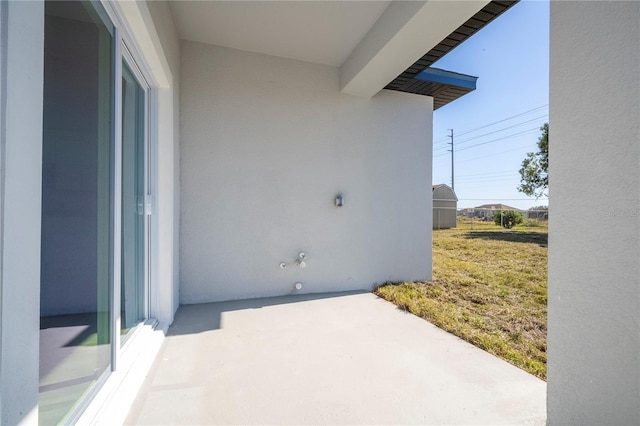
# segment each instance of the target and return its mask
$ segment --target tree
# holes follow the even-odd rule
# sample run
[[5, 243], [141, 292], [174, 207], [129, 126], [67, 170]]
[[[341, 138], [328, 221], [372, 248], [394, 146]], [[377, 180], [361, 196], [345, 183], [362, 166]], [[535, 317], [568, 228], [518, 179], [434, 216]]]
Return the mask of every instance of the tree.
[[539, 151], [527, 153], [527, 157], [523, 161], [519, 172], [521, 176], [521, 182], [517, 189], [528, 196], [534, 196], [538, 199], [544, 196], [548, 196], [548, 168], [549, 164], [548, 155], [548, 140], [549, 126], [547, 122], [539, 129], [543, 132], [537, 143]]
[[512, 228], [514, 226], [523, 222], [524, 218], [522, 214], [518, 212], [511, 210], [498, 210], [494, 215], [494, 223], [508, 229]]

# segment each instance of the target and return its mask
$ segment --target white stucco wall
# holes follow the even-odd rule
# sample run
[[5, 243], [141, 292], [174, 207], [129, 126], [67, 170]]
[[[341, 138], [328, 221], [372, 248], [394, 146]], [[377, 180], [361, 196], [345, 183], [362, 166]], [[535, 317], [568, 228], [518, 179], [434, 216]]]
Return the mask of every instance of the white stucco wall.
[[640, 2], [551, 2], [550, 96], [550, 205], [548, 347], [548, 425], [580, 424], [640, 424], [640, 90]]
[[153, 242], [154, 258], [155, 266], [152, 271], [153, 277], [158, 286], [157, 300], [158, 308], [157, 317], [166, 327], [171, 323], [179, 302], [179, 184], [179, 103], [180, 81], [180, 43], [168, 3], [163, 1], [152, 1], [146, 3], [150, 17], [158, 38], [159, 46], [166, 58], [171, 78], [169, 86], [157, 89], [158, 102], [159, 106], [158, 115], [157, 149], [154, 150], [154, 160], [157, 166], [152, 171], [155, 184], [153, 189], [156, 194]]
[[[303, 283], [302, 293], [365, 289], [388, 280], [414, 280], [431, 278], [431, 196], [432, 98], [385, 91], [368, 100], [340, 94], [338, 68], [183, 41], [181, 80], [181, 184], [180, 303], [193, 303], [288, 294], [296, 282]], [[301, 270], [293, 262], [300, 250], [308, 254], [307, 267]], [[346, 204], [340, 208], [334, 207], [334, 195], [342, 192]], [[277, 266], [283, 261], [289, 265], [285, 271]]]
[[0, 248], [0, 425], [37, 424], [39, 345], [40, 238], [42, 144], [44, 7], [42, 2], [3, 2], [0, 7]]

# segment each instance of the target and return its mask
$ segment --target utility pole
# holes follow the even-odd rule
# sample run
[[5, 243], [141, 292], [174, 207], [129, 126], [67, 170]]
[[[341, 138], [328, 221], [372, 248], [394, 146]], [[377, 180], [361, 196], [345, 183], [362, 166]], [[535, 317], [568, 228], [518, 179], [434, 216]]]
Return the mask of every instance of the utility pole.
[[451, 133], [447, 136], [451, 138], [451, 142], [447, 143], [451, 145], [451, 149], [449, 150], [451, 153], [451, 187], [454, 191], [455, 190], [454, 185], [454, 140], [453, 129], [448, 129]]

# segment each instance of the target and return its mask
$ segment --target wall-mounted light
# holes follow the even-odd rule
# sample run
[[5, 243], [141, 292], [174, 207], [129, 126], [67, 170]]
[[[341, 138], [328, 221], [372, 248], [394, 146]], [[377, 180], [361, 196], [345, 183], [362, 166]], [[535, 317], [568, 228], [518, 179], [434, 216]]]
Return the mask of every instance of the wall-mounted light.
[[337, 194], [335, 197], [335, 206], [338, 207], [342, 207], [344, 204], [344, 198], [342, 194]]

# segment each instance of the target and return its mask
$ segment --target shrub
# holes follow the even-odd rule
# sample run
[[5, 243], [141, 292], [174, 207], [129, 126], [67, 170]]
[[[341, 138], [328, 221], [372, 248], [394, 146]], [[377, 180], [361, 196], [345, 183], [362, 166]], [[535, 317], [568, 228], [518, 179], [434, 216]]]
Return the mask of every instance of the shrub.
[[504, 210], [506, 211], [498, 210], [494, 215], [494, 224], [504, 226], [502, 227], [509, 229], [518, 224], [522, 223], [524, 219], [522, 214], [518, 212], [510, 210]]
[[539, 227], [541, 226], [540, 221], [541, 220], [535, 219], [526, 219], [522, 224], [522, 226], [527, 227]]

